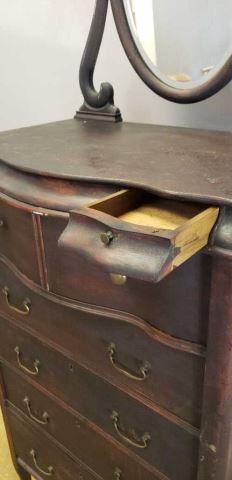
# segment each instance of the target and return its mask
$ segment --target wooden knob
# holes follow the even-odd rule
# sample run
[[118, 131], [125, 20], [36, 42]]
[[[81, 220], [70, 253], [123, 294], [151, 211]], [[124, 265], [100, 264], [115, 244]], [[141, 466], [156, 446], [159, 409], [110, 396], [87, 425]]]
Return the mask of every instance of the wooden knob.
[[112, 232], [110, 231], [106, 232], [100, 234], [100, 238], [103, 244], [108, 245], [111, 243], [114, 238], [114, 236]]

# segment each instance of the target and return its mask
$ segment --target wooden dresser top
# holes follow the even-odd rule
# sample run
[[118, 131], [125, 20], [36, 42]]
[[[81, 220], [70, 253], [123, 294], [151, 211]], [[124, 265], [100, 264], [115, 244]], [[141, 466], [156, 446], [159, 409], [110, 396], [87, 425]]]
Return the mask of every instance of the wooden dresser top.
[[0, 133], [0, 159], [12, 167], [22, 171], [34, 173], [41, 176], [63, 178], [91, 182], [116, 184], [124, 186], [137, 187], [156, 193], [161, 196], [179, 198], [220, 205], [232, 205], [232, 133], [219, 132], [128, 123], [114, 124], [104, 122], [68, 120], [48, 124]]

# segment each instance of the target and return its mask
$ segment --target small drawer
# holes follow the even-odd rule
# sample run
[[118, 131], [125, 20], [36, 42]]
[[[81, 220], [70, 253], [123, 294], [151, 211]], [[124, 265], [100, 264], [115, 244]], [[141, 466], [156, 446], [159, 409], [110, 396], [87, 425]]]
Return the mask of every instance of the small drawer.
[[[156, 480], [157, 478], [152, 471], [154, 469], [145, 466], [137, 461], [135, 457], [108, 439], [100, 430], [95, 428], [87, 421], [82, 417], [76, 414], [69, 408], [64, 408], [64, 404], [50, 395], [44, 393], [9, 368], [2, 366], [2, 370], [7, 400], [12, 405], [18, 409], [32, 421], [32, 424], [41, 428], [55, 439], [76, 457], [99, 475], [106, 479], [113, 480]], [[122, 472], [117, 479], [116, 472]]]
[[19, 270], [28, 277], [34, 280], [35, 282], [40, 283], [39, 268], [38, 268], [36, 247], [32, 216], [30, 212], [24, 210], [22, 204], [17, 202], [9, 201], [0, 198], [0, 256], [2, 255], [9, 259], [12, 263], [16, 265]]
[[103, 199], [81, 210], [70, 212], [70, 221], [60, 238], [59, 243], [60, 247], [77, 253], [109, 274], [112, 281], [118, 285], [125, 283], [127, 277], [154, 282], [159, 281], [207, 245], [209, 236], [219, 214], [219, 209], [213, 207], [207, 208], [201, 205], [166, 200], [133, 190], [122, 190]]
[[62, 299], [43, 293], [36, 292], [31, 289], [1, 261], [0, 282], [0, 311], [14, 318], [21, 325], [50, 340], [75, 356], [78, 363], [88, 367], [111, 382], [142, 395], [186, 421], [195, 426], [200, 427], [201, 413], [202, 393], [205, 363], [204, 350], [201, 346], [173, 338], [155, 329], [137, 318], [114, 311], [74, 304], [70, 305]]
[[32, 379], [69, 405], [78, 412], [114, 438], [163, 474], [175, 480], [195, 480], [199, 443], [199, 432], [192, 427], [171, 414], [153, 406], [148, 402], [141, 402], [134, 396], [112, 386], [106, 381], [80, 366], [73, 360], [56, 351], [14, 326], [8, 321], [0, 319], [0, 337], [2, 341], [0, 345], [0, 356], [3, 362], [7, 361], [23, 374]]
[[93, 305], [97, 305], [130, 313], [146, 321], [151, 325], [168, 334], [184, 340], [205, 345], [207, 337], [208, 325], [212, 259], [210, 255], [200, 252], [196, 254], [160, 282], [154, 283], [130, 278], [121, 286], [113, 284], [108, 273], [104, 272], [101, 268], [74, 251], [58, 248], [58, 241], [66, 225], [63, 219], [51, 215], [41, 217], [50, 291], [66, 297]]
[[10, 428], [13, 438], [13, 444], [18, 464], [24, 468], [34, 477], [38, 479], [65, 480], [81, 479], [88, 480], [100, 480], [99, 476], [92, 471], [82, 463], [74, 460], [45, 435], [45, 434], [34, 427], [21, 416], [16, 413], [14, 409], [7, 408], [7, 416]]

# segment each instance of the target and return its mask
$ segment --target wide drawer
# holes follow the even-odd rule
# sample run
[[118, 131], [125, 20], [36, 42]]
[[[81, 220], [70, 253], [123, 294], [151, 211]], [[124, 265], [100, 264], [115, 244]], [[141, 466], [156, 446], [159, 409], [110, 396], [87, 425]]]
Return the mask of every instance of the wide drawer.
[[155, 329], [141, 320], [131, 316], [99, 308], [92, 309], [85, 306], [76, 304], [71, 307], [61, 299], [28, 287], [23, 279], [18, 276], [4, 263], [0, 262], [1, 267], [0, 278], [0, 311], [12, 316], [19, 324], [32, 330], [45, 338], [48, 338], [74, 355], [79, 363], [90, 368], [113, 383], [121, 385], [144, 396], [195, 426], [200, 427], [202, 394], [205, 361], [204, 356], [204, 349], [199, 346], [170, 337]]
[[95, 428], [81, 416], [74, 413], [70, 408], [66, 406], [58, 400], [37, 388], [10, 369], [2, 365], [2, 370], [6, 395], [7, 400], [25, 414], [26, 414], [33, 424], [41, 428], [53, 437], [74, 455], [106, 480], [114, 480], [114, 472], [121, 472], [121, 478], [128, 480], [155, 480], [158, 478], [151, 471], [142, 464], [136, 461], [136, 457], [127, 452], [103, 435], [101, 431]]
[[20, 415], [15, 412], [16, 411], [8, 407], [7, 412], [7, 416], [13, 439], [14, 448], [18, 464], [27, 470], [31, 475], [39, 480], [49, 478], [56, 480], [71, 480], [75, 479], [94, 480], [100, 480], [100, 477], [83, 464], [81, 462], [75, 461], [53, 442], [48, 439], [48, 437], [28, 422]]
[[35, 234], [33, 224], [33, 215], [28, 211], [19, 203], [0, 198], [0, 254], [10, 259], [18, 268], [23, 273], [38, 283], [40, 283], [39, 269], [38, 265]]
[[112, 282], [120, 285], [126, 283], [127, 277], [154, 282], [159, 281], [207, 245], [210, 233], [218, 217], [219, 209], [212, 207], [206, 208], [200, 205], [166, 200], [137, 191], [129, 190], [122, 190], [90, 205], [86, 208], [70, 212], [70, 220], [59, 241], [61, 248], [69, 250], [86, 259], [101, 268], [104, 272], [108, 273]]
[[84, 302], [95, 305], [99, 305], [131, 313], [142, 318], [157, 328], [173, 336], [197, 343], [205, 344], [208, 330], [208, 318], [211, 272], [211, 256], [201, 253], [196, 254], [160, 282], [154, 283], [130, 278], [121, 286], [113, 284], [108, 273], [95, 264], [76, 252], [58, 246], [59, 239], [66, 226], [66, 220], [50, 215], [41, 217], [50, 291]]
[[173, 480], [195, 480], [199, 444], [198, 431], [166, 412], [154, 408], [149, 404], [141, 403], [135, 398], [118, 389], [113, 387], [107, 382], [78, 365], [67, 357], [48, 347], [43, 343], [14, 326], [8, 321], [0, 319], [0, 357], [23, 372], [64, 401], [86, 418], [90, 420], [154, 467]]

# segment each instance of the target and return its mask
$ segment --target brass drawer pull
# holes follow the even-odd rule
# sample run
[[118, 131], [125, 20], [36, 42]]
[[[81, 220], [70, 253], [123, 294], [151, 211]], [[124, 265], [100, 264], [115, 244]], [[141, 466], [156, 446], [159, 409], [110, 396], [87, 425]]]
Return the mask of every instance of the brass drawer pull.
[[110, 244], [114, 238], [114, 234], [110, 231], [106, 232], [104, 232], [100, 234], [100, 238], [103, 244], [107, 246], [110, 245]]
[[23, 401], [27, 407], [28, 413], [31, 419], [39, 424], [43, 425], [47, 425], [49, 420], [49, 415], [45, 411], [42, 415], [42, 419], [37, 418], [32, 412], [30, 403], [30, 399], [27, 397], [25, 397]]
[[122, 476], [122, 471], [118, 468], [116, 468], [114, 474], [114, 480], [121, 480]]
[[33, 459], [34, 464], [37, 470], [41, 473], [46, 476], [52, 476], [54, 473], [54, 468], [51, 466], [48, 467], [47, 471], [45, 471], [39, 467], [38, 463], [37, 462], [36, 454], [35, 450], [32, 449], [30, 452], [31, 455]]
[[127, 281], [127, 276], [113, 273], [110, 273], [110, 278], [112, 283], [117, 286], [123, 286]]
[[23, 308], [21, 309], [11, 304], [10, 299], [10, 292], [8, 287], [6, 286], [5, 286], [2, 291], [5, 296], [6, 302], [9, 308], [15, 312], [21, 315], [29, 315], [30, 311], [30, 301], [27, 297], [23, 302]]
[[114, 343], [111, 343], [108, 348], [111, 363], [117, 371], [134, 380], [139, 381], [143, 381], [148, 377], [150, 368], [150, 364], [147, 362], [143, 362], [145, 363], [140, 366], [140, 374], [136, 374], [132, 372], [126, 368], [117, 361], [116, 347]]
[[20, 350], [18, 346], [16, 346], [14, 352], [15, 350], [16, 356], [17, 354], [17, 359], [19, 367], [24, 371], [29, 374], [35, 376], [39, 374], [39, 368], [40, 364], [39, 360], [35, 360], [33, 363], [34, 367], [34, 369], [32, 370], [23, 365], [21, 361], [21, 357]]
[[136, 441], [128, 436], [124, 433], [123, 432], [120, 426], [120, 417], [118, 413], [119, 412], [113, 411], [111, 417], [115, 429], [119, 437], [121, 438], [132, 446], [141, 449], [146, 449], [148, 446], [151, 439], [151, 435], [148, 433], [144, 433], [141, 439], [141, 441]]

